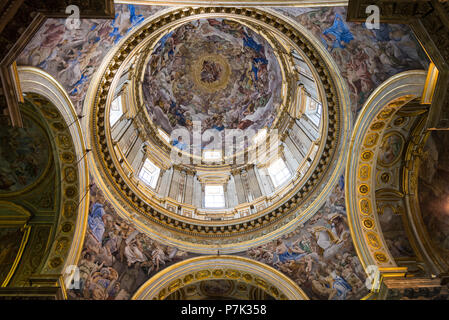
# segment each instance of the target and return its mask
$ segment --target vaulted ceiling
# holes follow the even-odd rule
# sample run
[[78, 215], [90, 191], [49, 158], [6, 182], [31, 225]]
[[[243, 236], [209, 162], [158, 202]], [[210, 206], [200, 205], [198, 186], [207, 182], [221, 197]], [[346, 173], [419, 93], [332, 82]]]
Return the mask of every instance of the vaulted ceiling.
[[446, 1], [380, 2], [379, 26], [370, 27], [365, 2], [249, 1], [242, 3], [220, 1], [220, 5], [198, 1], [136, 1], [73, 2], [70, 9], [64, 1], [42, 4], [14, 0], [0, 6], [2, 50], [2, 114], [0, 177], [0, 280], [0, 297], [40, 296], [44, 298], [93, 300], [120, 299], [324, 299], [334, 300], [418, 298], [409, 291], [418, 288], [430, 300], [447, 298], [446, 276], [448, 265], [448, 200], [443, 178], [448, 170], [446, 124], [449, 26], [443, 13], [449, 11]]

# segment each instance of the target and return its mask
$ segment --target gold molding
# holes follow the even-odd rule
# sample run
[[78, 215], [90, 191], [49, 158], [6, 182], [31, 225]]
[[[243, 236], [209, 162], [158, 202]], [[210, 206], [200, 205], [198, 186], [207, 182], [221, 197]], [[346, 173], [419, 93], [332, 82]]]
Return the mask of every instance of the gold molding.
[[277, 299], [286, 300], [310, 300], [299, 286], [292, 280], [277, 270], [267, 265], [251, 259], [237, 256], [203, 256], [195, 258], [188, 259], [166, 268], [154, 276], [139, 288], [132, 298], [132, 300], [162, 300], [172, 293], [190, 284], [212, 279], [225, 279], [236, 280], [251, 284], [263, 290]]
[[261, 7], [265, 6], [274, 7], [315, 7], [338, 6], [348, 6], [348, 0], [245, 0], [241, 1], [229, 0], [190, 0], [171, 0], [167, 1], [157, 0], [115, 0], [115, 3], [142, 5], [152, 5], [175, 6], [242, 6], [249, 7], [254, 6]]
[[6, 201], [0, 200], [0, 212], [2, 208], [6, 209], [13, 210], [17, 213], [15, 215], [11, 215], [5, 216], [4, 215], [0, 216], [0, 225], [24, 225], [29, 221], [32, 216], [32, 214], [27, 210], [21, 206], [9, 201]]
[[[365, 103], [355, 125], [351, 140], [350, 153], [347, 163], [346, 181], [345, 192], [349, 226], [356, 251], [365, 270], [370, 266], [378, 266], [381, 274], [399, 275], [404, 273], [407, 268], [399, 268], [392, 257], [383, 237], [377, 211], [375, 197], [375, 174], [371, 173], [368, 187], [371, 191], [361, 194], [359, 190], [360, 186], [367, 185], [360, 176], [360, 166], [368, 166], [372, 172], [376, 169], [378, 153], [380, 148], [378, 144], [362, 144], [374, 131], [382, 140], [387, 125], [380, 129], [372, 124], [382, 121], [389, 123], [398, 110], [406, 103], [421, 95], [425, 79], [425, 72], [414, 70], [401, 73], [392, 77], [386, 81], [374, 91]], [[366, 224], [366, 218], [370, 218], [370, 222]], [[370, 156], [364, 156], [369, 152]]]
[[[58, 153], [61, 170], [61, 190], [66, 190], [66, 185], [75, 186], [76, 190], [76, 198], [71, 200], [62, 195], [61, 200], [60, 213], [54, 241], [51, 248], [51, 253], [45, 262], [43, 272], [50, 274], [63, 274], [67, 265], [76, 265], [81, 254], [86, 229], [89, 206], [89, 193], [87, 193], [89, 184], [89, 175], [87, 159], [81, 160], [86, 153], [86, 148], [81, 124], [72, 102], [67, 93], [60, 83], [45, 71], [34, 67], [18, 66], [18, 73], [24, 92], [29, 92], [45, 98], [59, 114], [59, 120], [65, 124], [65, 132], [71, 141], [71, 148]], [[49, 266], [53, 258], [62, 258], [62, 264], [55, 269]], [[69, 167], [76, 171], [76, 181], [67, 178], [70, 173], [66, 171]], [[74, 158], [64, 160], [64, 153], [71, 150]], [[71, 228], [70, 232], [63, 231], [70, 223]]]
[[428, 74], [426, 79], [426, 83], [424, 88], [422, 97], [421, 102], [421, 104], [432, 104], [432, 102], [436, 87], [439, 75], [439, 71], [438, 69], [432, 61], [429, 66]]
[[19, 249], [13, 264], [8, 274], [3, 282], [0, 286], [1, 287], [6, 287], [13, 276], [18, 266], [21, 259], [27, 243], [28, 241], [31, 229], [31, 226], [25, 224], [22, 228], [23, 232], [24, 232]]
[[[140, 133], [145, 136], [145, 140], [150, 141], [155, 138], [155, 144], [167, 153], [161, 157], [168, 159], [169, 155], [173, 148], [168, 142], [161, 138], [156, 126], [151, 120], [147, 109], [143, 107], [143, 100], [142, 84], [144, 77], [144, 73], [151, 57], [152, 52], [159, 41], [164, 35], [176, 29], [181, 25], [201, 18], [190, 18], [172, 25], [167, 29], [158, 34], [144, 50], [138, 52], [143, 55], [138, 60], [137, 74], [133, 81], [133, 90], [138, 93], [134, 97], [133, 102], [136, 106], [140, 106], [143, 112], [139, 113], [136, 118], [140, 127], [149, 129], [149, 134], [142, 132]], [[292, 97], [294, 89], [290, 80], [292, 76], [288, 71], [292, 69], [285, 54], [286, 50], [285, 45], [279, 42], [282, 40], [273, 35], [271, 26], [260, 27], [251, 20], [248, 21], [225, 15], [228, 19], [237, 21], [263, 37], [272, 47], [279, 64], [282, 76], [282, 93], [288, 92], [282, 95], [282, 101], [273, 123], [270, 129], [278, 129], [280, 119], [283, 119], [287, 113], [288, 107], [293, 101]], [[217, 171], [221, 168], [227, 169], [229, 160], [232, 163], [234, 159], [244, 158], [248, 157], [249, 163], [251, 155], [255, 153], [256, 148], [260, 147], [261, 143], [259, 143], [237, 152], [229, 156], [223, 155], [221, 162], [226, 163], [221, 167], [216, 165], [212, 168]], [[198, 166], [206, 167], [210, 170], [212, 167], [204, 163], [202, 155], [193, 154], [179, 150], [179, 154], [185, 159]], [[106, 119], [109, 115], [109, 105], [106, 108]], [[307, 55], [303, 59], [308, 60]], [[322, 95], [321, 99], [326, 100]], [[157, 153], [163, 153], [158, 150]]]
[[[223, 56], [216, 54], [205, 54], [198, 58], [196, 62], [192, 65], [191, 75], [196, 85], [203, 90], [208, 93], [213, 93], [217, 91], [225, 88], [229, 83], [231, 72], [231, 68], [229, 62]], [[221, 72], [222, 74], [218, 81], [213, 82], [209, 83], [204, 83], [201, 79], [202, 68], [204, 63], [209, 60], [213, 61], [219, 64], [222, 69]]]

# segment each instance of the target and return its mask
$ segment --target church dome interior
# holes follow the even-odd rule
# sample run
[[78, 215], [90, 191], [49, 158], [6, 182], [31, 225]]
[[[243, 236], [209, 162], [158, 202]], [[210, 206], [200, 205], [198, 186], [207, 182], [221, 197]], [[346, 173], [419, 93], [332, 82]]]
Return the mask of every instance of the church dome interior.
[[[307, 174], [315, 165], [323, 134], [328, 129], [323, 123], [322, 100], [315, 77], [307, 63], [308, 58], [295, 51], [295, 56], [287, 57], [282, 52], [274, 53], [288, 44], [276, 40], [273, 34], [266, 32], [266, 38], [256, 33], [250, 27], [233, 20], [210, 18], [184, 23], [149, 43], [132, 58], [121, 74], [114, 75], [119, 79], [109, 111], [109, 123], [112, 146], [122, 171], [147, 202], [154, 202], [181, 216], [204, 221], [229, 221], [253, 215], [285, 199], [286, 195], [309, 178]], [[302, 85], [293, 89], [290, 78], [300, 81]], [[276, 41], [272, 46], [267, 40]], [[293, 99], [286, 92], [292, 92]]]
[[295, 1], [243, 1], [236, 7], [233, 1], [76, 1], [72, 6], [58, 0], [51, 3], [8, 0], [0, 9], [4, 23], [0, 24], [0, 110], [0, 299], [99, 300], [447, 300], [449, 296], [449, 190], [445, 183], [449, 168], [447, 149], [449, 121], [449, 45], [448, 2], [443, 0], [403, 1]]

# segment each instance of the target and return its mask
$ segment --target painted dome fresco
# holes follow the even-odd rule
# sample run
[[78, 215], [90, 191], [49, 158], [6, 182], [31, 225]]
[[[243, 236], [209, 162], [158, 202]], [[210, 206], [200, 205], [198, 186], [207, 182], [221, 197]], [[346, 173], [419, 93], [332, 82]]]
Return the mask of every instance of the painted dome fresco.
[[[163, 14], [157, 19], [148, 21], [122, 41], [98, 72], [101, 91], [92, 90], [96, 107], [92, 115], [94, 157], [105, 164], [104, 175], [117, 188], [110, 191], [123, 201], [123, 213], [142, 223], [142, 227], [158, 233], [166, 241], [188, 251], [206, 253], [219, 244], [222, 253], [236, 252], [234, 244], [239, 243], [244, 247], [256, 239], [268, 239], [281, 230], [290, 228], [290, 222], [309, 215], [321, 203], [318, 194], [330, 192], [330, 187], [320, 183], [331, 176], [336, 179], [333, 170], [343, 162], [334, 160], [343, 145], [345, 131], [343, 117], [348, 117], [346, 100], [340, 102], [338, 79], [331, 71], [329, 63], [312, 41], [288, 22], [274, 15], [254, 9], [256, 17], [248, 16], [251, 12], [228, 14], [222, 12], [208, 16], [196, 11], [180, 10]], [[175, 234], [182, 234], [183, 240], [179, 240]]]
[[273, 49], [267, 40], [248, 27], [233, 20], [215, 18], [217, 19], [200, 19], [184, 24], [163, 36], [157, 44], [149, 59], [143, 83], [143, 95], [147, 111], [153, 123], [171, 135], [173, 130], [186, 128], [189, 132], [193, 132], [193, 126], [201, 124], [201, 131], [212, 130], [224, 131], [228, 129], [252, 130], [257, 131], [272, 124], [276, 116], [278, 107], [281, 103], [282, 76], [279, 63]]

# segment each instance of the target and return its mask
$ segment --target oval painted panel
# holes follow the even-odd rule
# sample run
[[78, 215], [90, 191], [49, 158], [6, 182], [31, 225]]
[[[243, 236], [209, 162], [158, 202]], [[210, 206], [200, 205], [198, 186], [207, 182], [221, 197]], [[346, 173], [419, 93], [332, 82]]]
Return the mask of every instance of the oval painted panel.
[[398, 132], [394, 132], [386, 135], [383, 140], [380, 151], [379, 150], [378, 163], [382, 166], [387, 167], [391, 166], [397, 162], [401, 157], [404, 146], [404, 139]]

